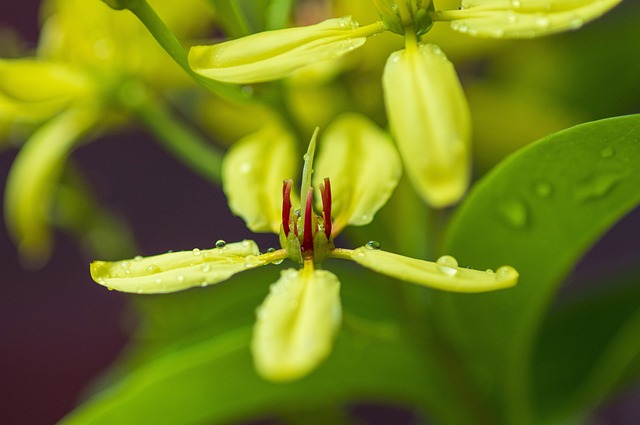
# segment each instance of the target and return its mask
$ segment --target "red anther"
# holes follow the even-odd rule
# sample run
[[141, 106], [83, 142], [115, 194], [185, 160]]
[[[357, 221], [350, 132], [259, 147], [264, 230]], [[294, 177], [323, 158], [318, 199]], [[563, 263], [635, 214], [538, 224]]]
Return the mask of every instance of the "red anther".
[[312, 218], [313, 212], [313, 188], [310, 187], [308, 190], [306, 200], [304, 216], [303, 231], [303, 238], [301, 246], [301, 251], [310, 253], [308, 255], [313, 255], [313, 222]]
[[288, 179], [283, 181], [283, 193], [282, 216], [282, 222], [284, 233], [287, 238], [290, 231], [291, 211], [292, 206], [290, 196], [293, 183], [292, 179]]
[[328, 240], [330, 239], [332, 227], [331, 218], [332, 201], [330, 181], [327, 176], [324, 180], [324, 185], [322, 182], [320, 185], [320, 189], [321, 193], [323, 210], [324, 228], [325, 234]]

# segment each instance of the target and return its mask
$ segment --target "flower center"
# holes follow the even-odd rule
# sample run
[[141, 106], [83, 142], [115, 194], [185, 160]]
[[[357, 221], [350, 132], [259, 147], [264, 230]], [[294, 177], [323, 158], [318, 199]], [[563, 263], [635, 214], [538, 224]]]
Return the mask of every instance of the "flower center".
[[313, 209], [313, 187], [308, 187], [304, 204], [304, 213], [299, 210], [292, 211], [291, 196], [293, 181], [289, 179], [283, 181], [282, 229], [281, 234], [281, 244], [290, 258], [302, 264], [306, 261], [312, 261], [317, 264], [322, 262], [328, 255], [333, 246], [331, 212], [332, 199], [330, 181], [328, 177], [319, 186], [322, 203], [322, 215], [317, 215]]

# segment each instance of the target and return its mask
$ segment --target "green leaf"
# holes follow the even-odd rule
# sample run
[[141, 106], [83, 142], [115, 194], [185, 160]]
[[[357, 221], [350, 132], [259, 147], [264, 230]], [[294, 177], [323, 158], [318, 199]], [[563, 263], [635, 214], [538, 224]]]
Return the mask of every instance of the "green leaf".
[[631, 368], [640, 356], [640, 276], [636, 275], [619, 281], [610, 279], [591, 293], [552, 312], [543, 323], [535, 353], [534, 380], [537, 409], [545, 418], [539, 422], [555, 423], [586, 406], [595, 407], [610, 393], [637, 376]]
[[565, 277], [585, 251], [618, 220], [640, 202], [640, 174], [637, 165], [640, 161], [640, 115], [609, 119], [582, 125], [552, 135], [518, 152], [509, 158], [477, 184], [454, 218], [446, 238], [444, 252], [455, 256], [460, 263], [479, 268], [493, 267], [496, 263], [512, 265], [520, 272], [519, 283], [515, 288], [499, 292], [474, 295], [434, 294], [434, 313], [443, 333], [465, 361], [476, 391], [487, 393], [488, 401], [503, 417], [502, 423], [527, 424], [533, 421], [530, 388], [530, 365], [536, 334], [549, 303]]

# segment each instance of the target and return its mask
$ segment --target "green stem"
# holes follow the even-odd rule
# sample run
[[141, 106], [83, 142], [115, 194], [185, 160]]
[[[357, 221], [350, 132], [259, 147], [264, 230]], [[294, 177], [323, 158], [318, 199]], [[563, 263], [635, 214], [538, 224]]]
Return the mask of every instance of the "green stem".
[[290, 16], [294, 0], [272, 0], [267, 10], [266, 23], [266, 30], [273, 30], [280, 29], [285, 27]]
[[222, 83], [205, 78], [194, 72], [190, 67], [188, 61], [188, 53], [176, 37], [148, 3], [146, 0], [135, 1], [128, 9], [141, 21], [160, 45], [174, 60], [179, 66], [193, 78], [201, 84], [216, 94], [224, 98], [244, 101], [248, 101], [251, 98], [237, 86]]
[[210, 181], [220, 184], [221, 180], [222, 153], [217, 150], [214, 146], [193, 130], [177, 120], [159, 103], [151, 100], [132, 106], [141, 120], [163, 146], [167, 150], [173, 154], [189, 167]]

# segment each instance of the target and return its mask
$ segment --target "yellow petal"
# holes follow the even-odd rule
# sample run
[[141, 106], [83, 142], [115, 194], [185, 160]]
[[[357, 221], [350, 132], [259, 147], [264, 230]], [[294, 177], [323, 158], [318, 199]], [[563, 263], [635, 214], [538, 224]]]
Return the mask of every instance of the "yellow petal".
[[257, 371], [268, 380], [281, 381], [298, 379], [311, 372], [331, 351], [333, 340], [341, 321], [341, 308], [339, 294], [340, 284], [336, 276], [327, 271], [306, 268], [300, 271], [291, 269], [283, 271], [279, 280], [272, 286], [269, 294], [257, 312], [257, 318], [252, 341], [252, 350]]
[[90, 269], [93, 280], [107, 288], [125, 292], [144, 294], [174, 292], [198, 286], [205, 286], [223, 281], [239, 272], [267, 264], [267, 262], [260, 258], [259, 250], [255, 242], [248, 240], [240, 242], [227, 244], [223, 247], [204, 250], [195, 249], [191, 251], [172, 252], [148, 257], [140, 257], [114, 262], [95, 261], [91, 263]]
[[585, 23], [597, 18], [618, 4], [622, 0], [464, 0], [459, 11], [444, 12], [445, 16], [452, 20], [451, 27], [455, 30], [475, 36], [501, 38], [510, 38], [533, 37], [579, 28]]
[[482, 271], [459, 267], [457, 261], [451, 256], [440, 257], [437, 262], [432, 262], [415, 259], [384, 251], [365, 247], [361, 247], [349, 252], [350, 258], [363, 266], [397, 279], [422, 285], [436, 289], [455, 292], [480, 292], [491, 291], [510, 287], [516, 284], [519, 275], [515, 269], [509, 266], [502, 266], [494, 272], [490, 270]]
[[343, 17], [324, 21], [314, 25], [264, 32], [209, 46], [195, 46], [191, 48], [188, 58], [192, 69], [203, 76], [220, 81], [243, 84], [267, 81], [282, 78], [294, 71], [309, 64], [324, 60], [337, 58], [365, 44], [366, 37], [381, 30], [379, 26], [359, 28], [358, 23], [350, 17]]
[[295, 175], [298, 162], [295, 147], [295, 142], [291, 134], [280, 127], [271, 126], [245, 137], [232, 146], [223, 160], [222, 171], [223, 188], [228, 200], [229, 206], [233, 213], [243, 218], [248, 228], [254, 232], [270, 232], [279, 233], [281, 221], [283, 180], [290, 178]]
[[76, 98], [87, 93], [89, 86], [88, 80], [84, 74], [62, 64], [31, 59], [16, 59], [12, 60], [0, 59], [0, 120], [5, 120], [8, 116], [13, 120], [30, 122], [43, 120], [57, 113], [71, 101]]
[[376, 212], [385, 204], [397, 185], [401, 174], [401, 164], [399, 156], [388, 135], [363, 115], [355, 114], [344, 114], [333, 122], [322, 135], [319, 152], [315, 166], [314, 177], [319, 184], [325, 176], [330, 178], [333, 198], [332, 205], [332, 213], [336, 232], [346, 225], [364, 225], [370, 223]]
[[51, 239], [49, 224], [55, 188], [62, 168], [67, 157], [79, 139], [97, 120], [99, 112], [86, 105], [82, 110], [69, 110], [53, 118], [33, 133], [21, 149], [13, 163], [7, 179], [4, 202], [5, 218], [7, 227], [18, 246], [22, 258], [27, 261], [27, 265], [38, 266], [47, 260], [50, 251]]
[[465, 96], [453, 66], [436, 45], [421, 45], [416, 48], [398, 51], [391, 54], [386, 64], [383, 76], [383, 85], [388, 119], [406, 170], [415, 188], [425, 201], [435, 207], [445, 207], [457, 202], [464, 193], [468, 185], [470, 170], [470, 115]]

